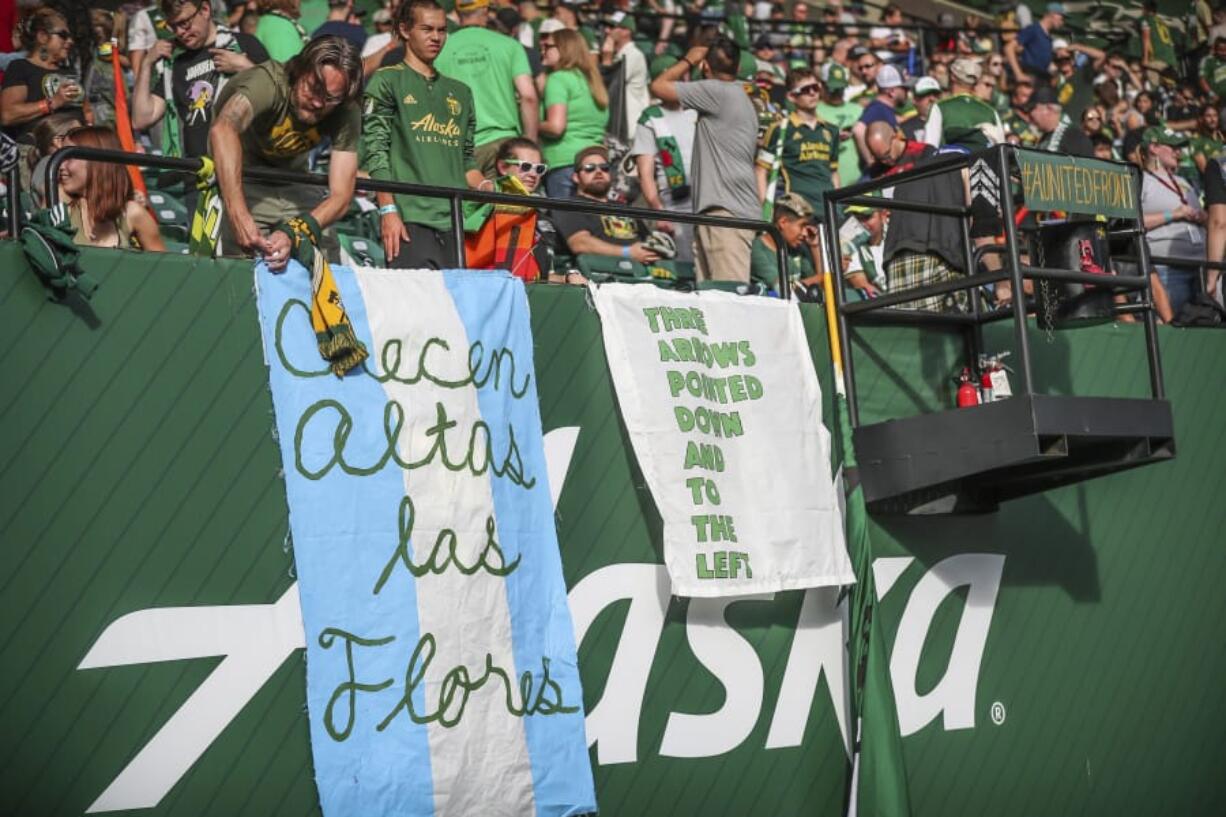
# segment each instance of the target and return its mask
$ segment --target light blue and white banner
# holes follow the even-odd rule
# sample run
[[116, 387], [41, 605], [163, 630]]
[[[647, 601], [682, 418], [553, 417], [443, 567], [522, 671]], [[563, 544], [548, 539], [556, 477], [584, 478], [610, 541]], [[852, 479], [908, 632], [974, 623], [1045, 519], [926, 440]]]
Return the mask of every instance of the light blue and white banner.
[[595, 794], [585, 738], [582, 692], [546, 473], [526, 296], [520, 281], [501, 273], [406, 271], [337, 268], [333, 271], [355, 333], [371, 353], [365, 366], [338, 380], [321, 360], [309, 319], [310, 276], [297, 264], [280, 276], [256, 267], [259, 309], [284, 468], [307, 648], [307, 700], [316, 779], [324, 817], [398, 815], [571, 815], [595, 811]]

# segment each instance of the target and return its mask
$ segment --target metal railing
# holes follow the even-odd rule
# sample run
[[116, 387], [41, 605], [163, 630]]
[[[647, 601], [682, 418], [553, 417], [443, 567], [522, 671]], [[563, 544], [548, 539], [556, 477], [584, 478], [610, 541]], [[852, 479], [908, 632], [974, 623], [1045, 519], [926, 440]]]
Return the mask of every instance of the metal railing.
[[[830, 259], [840, 258], [837, 209], [840, 205], [859, 205], [890, 211], [915, 211], [958, 218], [965, 274], [953, 280], [888, 293], [866, 301], [847, 303], [842, 285], [833, 286], [843, 359], [844, 378], [852, 424], [859, 425], [853, 345], [850, 341], [850, 327], [853, 322], [962, 327], [966, 334], [974, 361], [983, 349], [983, 325], [1012, 318], [1017, 354], [1019, 393], [1032, 395], [1034, 383], [1023, 282], [1027, 280], [1088, 284], [1102, 290], [1141, 292], [1140, 304], [1115, 307], [1116, 314], [1139, 313], [1143, 316], [1152, 397], [1163, 399], [1164, 389], [1149, 275], [1123, 276], [1034, 266], [1022, 263], [1012, 186], [1016, 152], [1026, 149], [1001, 144], [978, 152], [934, 160], [924, 166], [839, 189], [825, 195], [825, 234]], [[971, 237], [971, 207], [960, 205], [932, 205], [870, 195], [884, 189], [968, 169], [981, 160], [989, 164], [996, 176], [996, 191], [1004, 234], [1004, 244], [975, 249]], [[1144, 237], [1138, 169], [1129, 165], [1138, 227], [1114, 234], [1132, 239], [1140, 270], [1150, 270], [1151, 263]], [[890, 309], [903, 304], [962, 291], [969, 291], [970, 313]], [[985, 311], [979, 287], [1003, 281], [1011, 282], [1015, 306]], [[979, 259], [988, 253], [1002, 256], [1002, 269], [978, 272]]]
[[[768, 233], [775, 242], [778, 270], [778, 294], [781, 299], [791, 298], [791, 287], [788, 278], [788, 249], [781, 232], [772, 222], [739, 218], [638, 208], [584, 200], [520, 196], [467, 189], [358, 178], [356, 182], [356, 190], [448, 199], [450, 205], [451, 227], [456, 247], [456, 267], [465, 267], [463, 202], [528, 207], [537, 210], [587, 213], [633, 218], [645, 221], [672, 221], [696, 225]], [[61, 164], [68, 158], [195, 173], [201, 168], [201, 160], [169, 157], [69, 145], [60, 149], [48, 161], [46, 176], [49, 206], [57, 205], [59, 194], [57, 181]], [[253, 181], [328, 187], [328, 177], [323, 174], [244, 166], [243, 179]]]

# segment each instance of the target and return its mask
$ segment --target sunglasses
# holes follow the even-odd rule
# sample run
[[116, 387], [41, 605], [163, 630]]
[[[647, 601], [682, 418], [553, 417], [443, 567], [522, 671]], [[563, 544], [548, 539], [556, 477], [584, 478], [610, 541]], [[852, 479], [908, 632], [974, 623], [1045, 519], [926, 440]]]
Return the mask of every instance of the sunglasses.
[[799, 96], [813, 94], [818, 92], [818, 83], [809, 83], [798, 87], [791, 92], [795, 96]]
[[72, 33], [66, 29], [57, 30], [48, 32], [49, 36], [57, 36], [64, 40], [68, 40], [72, 39]]
[[608, 174], [611, 169], [611, 165], [608, 163], [585, 163], [580, 167], [580, 171], [584, 173], [602, 172]]
[[542, 163], [535, 163], [528, 161], [520, 161], [512, 160], [507, 162], [508, 165], [519, 170], [520, 172], [527, 173], [531, 172], [537, 175], [544, 175], [549, 169], [549, 165]]

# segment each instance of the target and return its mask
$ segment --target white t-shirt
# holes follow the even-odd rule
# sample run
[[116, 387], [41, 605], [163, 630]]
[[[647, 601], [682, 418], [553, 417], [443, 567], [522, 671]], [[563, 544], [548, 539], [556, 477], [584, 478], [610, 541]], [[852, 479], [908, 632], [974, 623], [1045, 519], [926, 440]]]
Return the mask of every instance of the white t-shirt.
[[133, 17], [128, 30], [128, 44], [129, 52], [136, 51], [145, 51], [151, 49], [156, 42], [157, 38], [149, 13], [149, 8], [141, 10]]
[[648, 88], [650, 80], [646, 57], [633, 41], [625, 44], [617, 53], [617, 57], [623, 61], [624, 65], [626, 112], [625, 110], [626, 130], [629, 142], [633, 143], [635, 132], [639, 118], [651, 101]]
[[[1203, 259], [1205, 255], [1205, 230], [1203, 226], [1182, 220], [1172, 222], [1146, 231], [1146, 241], [1152, 255]], [[1183, 203], [1195, 210], [1200, 210], [1196, 195], [1188, 182], [1178, 175], [1144, 171], [1141, 198], [1142, 211], [1147, 214], [1156, 212], [1173, 211]], [[1178, 194], [1172, 188], [1172, 184], [1178, 188]]]
[[364, 58], [371, 56], [387, 46], [392, 40], [392, 32], [378, 32], [368, 37], [360, 54]]
[[[689, 109], [672, 110], [662, 107], [663, 116], [650, 118], [637, 127], [630, 152], [631, 156], [648, 155], [655, 157], [658, 153], [656, 142], [658, 128], [662, 127], [676, 140], [681, 157], [682, 167], [688, 182], [693, 189], [693, 150], [698, 113]], [[692, 212], [693, 195], [680, 204], [673, 202], [671, 190], [661, 164], [657, 158], [654, 164], [655, 179], [662, 203], [666, 209], [678, 212]]]

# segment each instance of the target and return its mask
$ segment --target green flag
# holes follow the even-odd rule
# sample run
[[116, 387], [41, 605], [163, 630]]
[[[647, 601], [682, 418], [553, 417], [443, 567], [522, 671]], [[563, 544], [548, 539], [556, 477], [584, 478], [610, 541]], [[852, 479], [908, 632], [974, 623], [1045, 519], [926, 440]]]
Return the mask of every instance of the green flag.
[[868, 536], [867, 513], [855, 455], [848, 405], [842, 377], [842, 360], [834, 308], [833, 276], [829, 272], [824, 276], [825, 302], [835, 384], [833, 450], [835, 468], [841, 467], [845, 499], [844, 522], [848, 549], [857, 583], [849, 588], [849, 664], [851, 679], [853, 734], [852, 784], [849, 788], [848, 817], [909, 817], [910, 805], [895, 701], [877, 608], [872, 551]]

